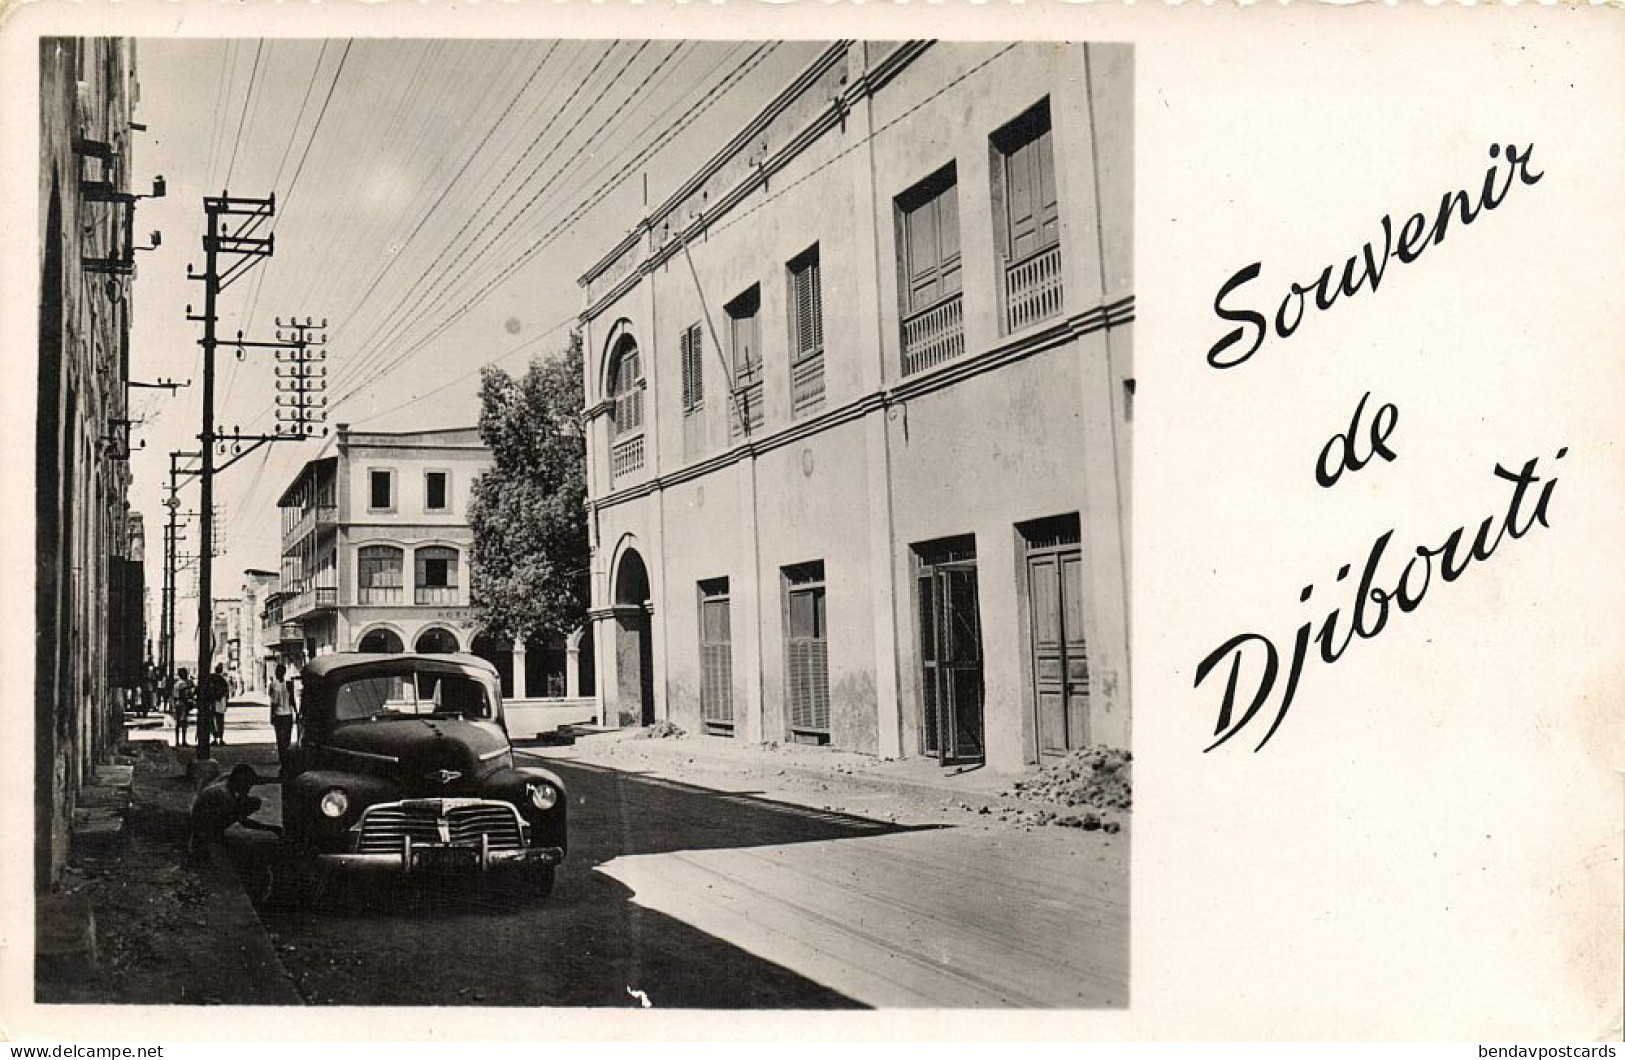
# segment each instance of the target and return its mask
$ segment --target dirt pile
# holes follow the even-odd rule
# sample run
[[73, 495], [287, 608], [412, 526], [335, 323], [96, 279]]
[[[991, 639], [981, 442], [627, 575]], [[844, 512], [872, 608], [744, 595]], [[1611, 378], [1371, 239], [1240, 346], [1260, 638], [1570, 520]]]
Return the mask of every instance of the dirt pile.
[[1132, 754], [1128, 751], [1100, 745], [1076, 752], [1059, 762], [1044, 767], [1036, 775], [1020, 780], [1004, 795], [1070, 807], [1086, 806], [1095, 808], [1128, 811], [1132, 805]]
[[656, 739], [681, 738], [686, 735], [685, 731], [679, 726], [669, 720], [659, 722], [643, 729], [638, 734], [639, 738]]

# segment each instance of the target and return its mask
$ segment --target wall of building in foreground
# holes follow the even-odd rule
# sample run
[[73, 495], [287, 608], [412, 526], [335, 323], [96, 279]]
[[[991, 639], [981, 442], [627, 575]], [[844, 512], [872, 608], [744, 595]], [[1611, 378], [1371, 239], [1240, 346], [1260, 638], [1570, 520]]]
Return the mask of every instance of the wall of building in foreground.
[[[603, 713], [612, 724], [660, 718], [702, 731], [701, 583], [727, 585], [734, 736], [754, 742], [791, 736], [785, 568], [823, 563], [830, 745], [887, 756], [923, 755], [943, 742], [926, 701], [935, 670], [920, 574], [949, 553], [974, 567], [982, 730], [959, 748], [1004, 769], [1088, 743], [1130, 743], [1128, 632], [1129, 450], [1132, 391], [1132, 50], [1122, 45], [834, 45], [728, 149], [693, 177], [668, 175], [681, 190], [583, 278], [594, 570], [593, 608]], [[1004, 261], [1002, 129], [1047, 104], [1056, 214], [1053, 303], [1034, 319], [1014, 319]], [[903, 221], [906, 192], [950, 166], [957, 199], [959, 347], [925, 365], [904, 352]], [[823, 399], [797, 408], [790, 268], [816, 246], [822, 277]], [[761, 423], [744, 432], [729, 398], [730, 303], [755, 293], [761, 366]], [[642, 425], [617, 429], [611, 362], [634, 343], [639, 354]], [[685, 391], [682, 335], [700, 331], [702, 401]], [[1043, 652], [1061, 623], [1068, 646], [1053, 658]], [[1065, 670], [1067, 699], [1057, 699], [1056, 665]]]
[[128, 484], [125, 384], [128, 374], [131, 279], [113, 265], [134, 257], [129, 252], [127, 205], [108, 198], [131, 191], [132, 110], [137, 96], [134, 43], [120, 39], [41, 39], [40, 44], [40, 156], [39, 189], [40, 306], [36, 484], [36, 887], [49, 888], [65, 865], [69, 828], [79, 786], [122, 732], [122, 689], [141, 638], [122, 627], [139, 620], [140, 564], [133, 562], [126, 496]]

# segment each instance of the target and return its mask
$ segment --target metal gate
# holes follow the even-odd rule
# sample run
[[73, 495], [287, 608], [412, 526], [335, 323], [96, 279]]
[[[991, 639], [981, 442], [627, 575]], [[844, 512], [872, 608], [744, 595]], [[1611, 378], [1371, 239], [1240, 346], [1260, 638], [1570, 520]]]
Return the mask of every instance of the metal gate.
[[922, 752], [944, 763], [984, 760], [983, 702], [984, 692], [977, 575], [973, 539], [957, 539], [920, 550], [916, 577], [922, 674]]

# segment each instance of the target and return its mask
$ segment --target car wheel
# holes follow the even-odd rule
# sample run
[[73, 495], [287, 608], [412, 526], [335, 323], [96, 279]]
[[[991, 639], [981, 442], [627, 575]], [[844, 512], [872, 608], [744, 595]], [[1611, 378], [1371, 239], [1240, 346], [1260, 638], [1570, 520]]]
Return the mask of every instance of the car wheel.
[[542, 899], [548, 898], [552, 893], [555, 881], [556, 868], [552, 865], [545, 865], [536, 870], [533, 881], [532, 890], [535, 896]]

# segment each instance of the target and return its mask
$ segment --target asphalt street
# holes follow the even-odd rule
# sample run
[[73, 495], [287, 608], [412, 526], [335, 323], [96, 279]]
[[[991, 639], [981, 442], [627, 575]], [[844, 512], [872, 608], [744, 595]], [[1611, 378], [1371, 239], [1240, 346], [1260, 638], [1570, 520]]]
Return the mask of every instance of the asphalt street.
[[[572, 846], [552, 896], [358, 885], [308, 905], [261, 905], [259, 915], [281, 961], [305, 1001], [322, 1004], [617, 1006], [732, 1008], [994, 1007], [1077, 1008], [1127, 1004], [1127, 845], [1077, 830], [944, 824], [944, 815], [892, 799], [890, 820], [799, 804], [795, 792], [722, 790], [630, 770], [548, 758], [570, 788]], [[286, 855], [273, 837], [234, 830], [231, 852], [251, 892]], [[268, 731], [234, 711], [223, 761], [251, 760], [269, 775], [275, 762]], [[276, 785], [265, 785], [262, 820], [280, 820]]]

